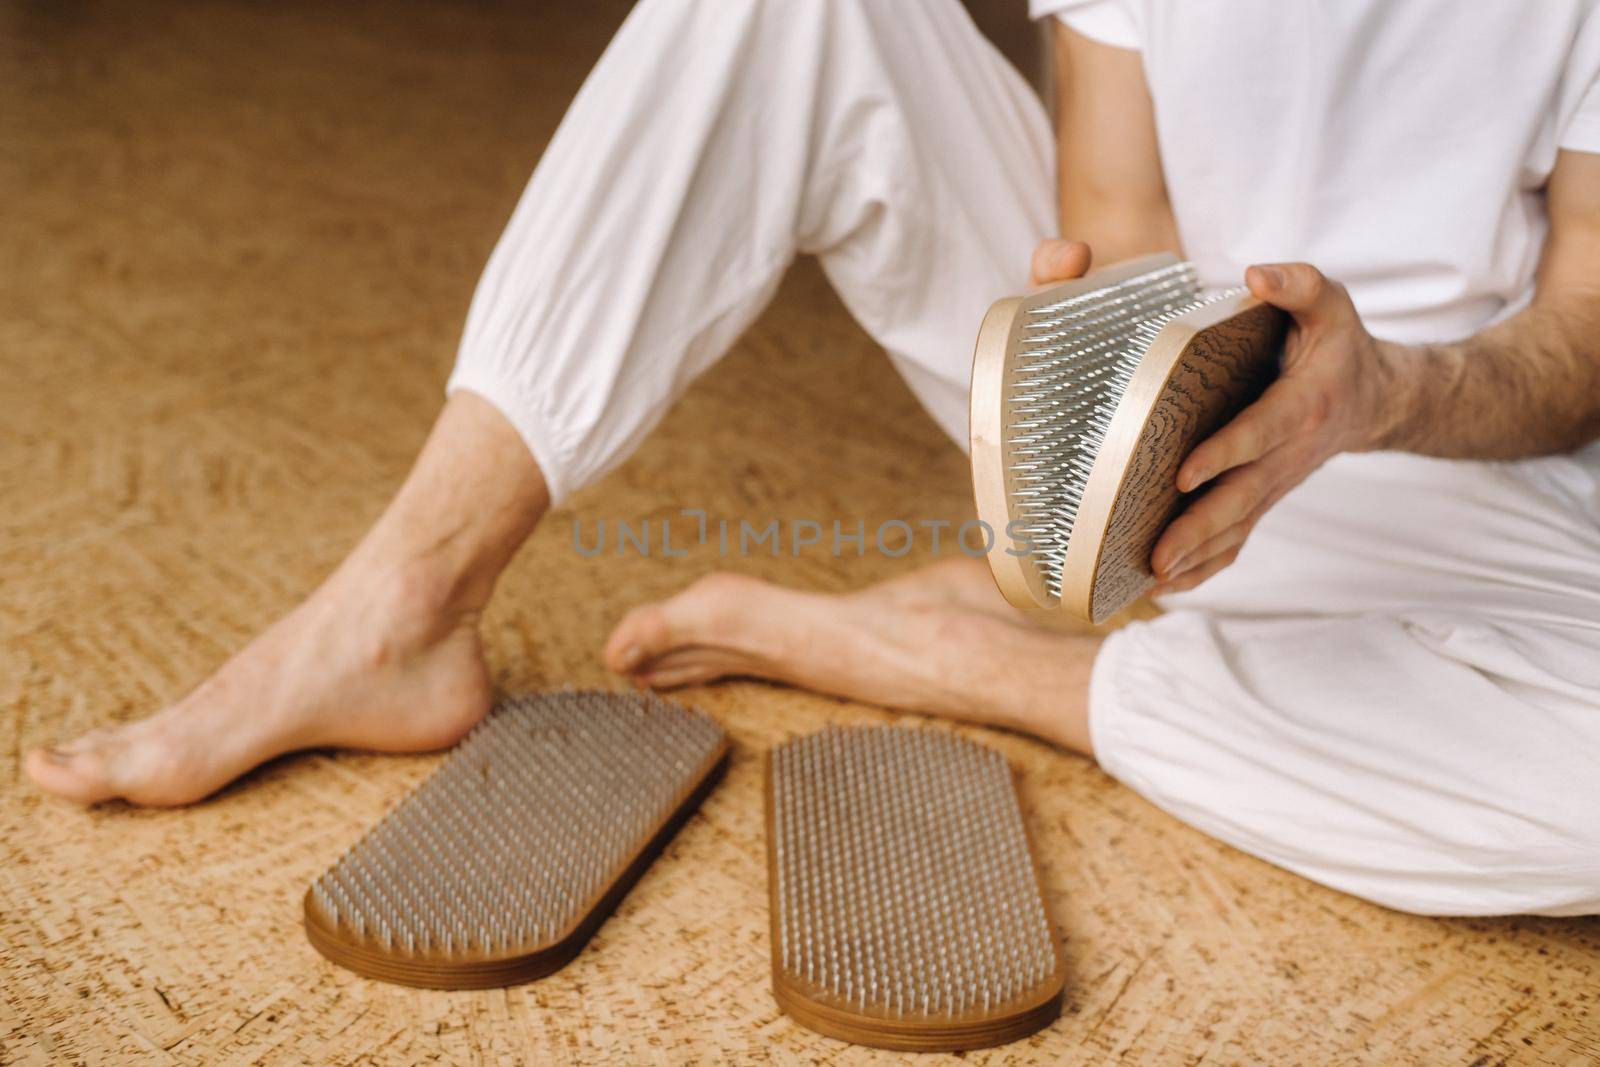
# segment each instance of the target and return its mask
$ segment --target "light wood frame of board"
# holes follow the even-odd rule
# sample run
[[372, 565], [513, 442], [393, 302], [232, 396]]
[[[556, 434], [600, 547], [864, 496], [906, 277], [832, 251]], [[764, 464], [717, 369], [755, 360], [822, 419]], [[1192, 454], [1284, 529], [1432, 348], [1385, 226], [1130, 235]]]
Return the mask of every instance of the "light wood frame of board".
[[1181, 261], [1175, 255], [1166, 252], [1125, 261], [1074, 280], [994, 303], [982, 322], [975, 350], [970, 399], [971, 464], [978, 516], [994, 533], [987, 558], [998, 587], [1011, 604], [1026, 609], [1058, 609], [1099, 624], [1144, 593], [1154, 581], [1149, 559], [1157, 539], [1186, 502], [1176, 487], [1176, 471], [1191, 450], [1261, 393], [1276, 374], [1288, 320], [1282, 311], [1246, 294], [1206, 304], [1167, 323], [1141, 359], [1117, 407], [1091, 469], [1073, 525], [1062, 570], [1060, 599], [1048, 590], [1039, 557], [1009, 536], [1014, 488], [1006, 448], [1011, 418], [1006, 406], [1028, 315], [1033, 309], [1108, 287]]

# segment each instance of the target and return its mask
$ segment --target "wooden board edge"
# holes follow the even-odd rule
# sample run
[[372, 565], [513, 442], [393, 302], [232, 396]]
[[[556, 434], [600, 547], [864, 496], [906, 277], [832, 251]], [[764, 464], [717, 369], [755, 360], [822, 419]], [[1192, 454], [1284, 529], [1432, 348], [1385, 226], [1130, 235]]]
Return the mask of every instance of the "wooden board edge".
[[974, 352], [969, 401], [969, 450], [976, 513], [992, 534], [986, 555], [991, 575], [1004, 598], [1015, 607], [1029, 609], [1053, 607], [1055, 599], [1046, 587], [1037, 565], [1027, 554], [1015, 554], [1008, 531], [1013, 520], [1010, 480], [1005, 461], [1005, 396], [1010, 376], [1012, 352], [1028, 299], [1014, 296], [997, 302], [988, 310], [981, 325]]
[[1033, 288], [1027, 295], [998, 300], [985, 312], [975, 344], [969, 390], [969, 453], [977, 518], [989, 528], [992, 542], [986, 555], [992, 577], [1007, 602], [1021, 609], [1053, 609], [1061, 606], [1060, 601], [1047, 587], [1042, 570], [1029, 553], [1016, 554], [1008, 531], [1013, 517], [1011, 484], [1004, 453], [1006, 416], [1005, 398], [1013, 369], [1013, 355], [1027, 313], [1035, 308], [1118, 284], [1123, 280], [1180, 263], [1179, 257], [1171, 253], [1156, 253], [1121, 261], [1078, 278]]
[[308, 941], [331, 962], [369, 978], [420, 988], [455, 990], [495, 988], [528, 982], [555, 972], [574, 959], [721, 780], [731, 760], [732, 744], [724, 728], [718, 741], [656, 832], [646, 839], [586, 909], [580, 909], [574, 923], [545, 945], [515, 956], [472, 959], [469, 955], [458, 961], [414, 959], [378, 952], [345, 940], [328, 927], [309, 887], [302, 900], [303, 924]]
[[[959, 1052], [1015, 1042], [1052, 1024], [1059, 1016], [1065, 997], [1067, 966], [1049, 904], [1038, 851], [1021, 796], [1016, 768], [1005, 760], [1035, 884], [1050, 932], [1056, 968], [1040, 989], [1040, 994], [1014, 1011], [987, 1019], [965, 1021], [944, 1026], [900, 1022], [851, 1012], [819, 1002], [784, 971], [780, 953], [780, 915], [777, 896], [778, 877], [775, 829], [775, 786], [771, 748], [763, 753], [768, 880], [769, 930], [772, 989], [777, 1006], [799, 1024], [825, 1036], [864, 1046], [900, 1051]], [[968, 738], [959, 739], [978, 748], [989, 748]], [[907, 728], [890, 725], [870, 728], [883, 729]]]
[[1205, 305], [1167, 322], [1143, 356], [1115, 412], [1088, 479], [1063, 564], [1061, 608], [1078, 619], [1098, 625], [1126, 605], [1097, 605], [1094, 601], [1095, 586], [1116, 501], [1120, 495], [1147, 426], [1191, 342], [1207, 328], [1254, 308], [1263, 302], [1246, 292]]

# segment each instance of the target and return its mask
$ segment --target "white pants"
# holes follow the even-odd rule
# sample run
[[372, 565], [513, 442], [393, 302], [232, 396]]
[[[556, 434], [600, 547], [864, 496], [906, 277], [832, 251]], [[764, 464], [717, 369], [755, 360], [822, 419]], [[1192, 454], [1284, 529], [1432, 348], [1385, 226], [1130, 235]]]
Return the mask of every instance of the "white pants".
[[[763, 308], [795, 253], [815, 253], [849, 309], [882, 345], [940, 426], [964, 444], [971, 345], [986, 306], [1023, 285], [1034, 244], [1054, 232], [1053, 144], [1040, 101], [951, 0], [645, 0], [636, 7], [582, 89], [538, 167], [476, 291], [450, 390], [468, 389], [492, 401], [522, 434], [558, 500], [622, 461], [693, 378], [717, 359]], [[1447, 914], [1600, 912], [1600, 457], [1496, 465], [1383, 456], [1339, 458], [1271, 511], [1234, 568], [1174, 602], [1168, 615], [1113, 634], [1096, 664], [1089, 711], [1097, 756], [1109, 772], [1203, 831], [1310, 878], [1400, 909]]]

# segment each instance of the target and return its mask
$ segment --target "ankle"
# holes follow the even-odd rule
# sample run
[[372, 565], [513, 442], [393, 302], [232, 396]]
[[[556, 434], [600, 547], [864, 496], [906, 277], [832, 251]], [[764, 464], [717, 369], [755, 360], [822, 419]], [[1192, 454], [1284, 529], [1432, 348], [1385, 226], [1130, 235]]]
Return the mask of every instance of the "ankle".
[[423, 558], [370, 557], [359, 552], [352, 555], [327, 583], [337, 591], [334, 599], [348, 606], [354, 603], [367, 620], [363, 623], [371, 632], [387, 634], [387, 642], [402, 646], [430, 645], [464, 626], [474, 626], [492, 591], [493, 580]]

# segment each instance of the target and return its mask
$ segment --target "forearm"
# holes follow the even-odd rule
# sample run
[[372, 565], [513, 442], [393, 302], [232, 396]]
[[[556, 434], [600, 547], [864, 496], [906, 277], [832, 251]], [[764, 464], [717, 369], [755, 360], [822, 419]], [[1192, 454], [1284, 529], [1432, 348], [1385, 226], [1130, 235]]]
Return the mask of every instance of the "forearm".
[[1100, 195], [1063, 172], [1060, 196], [1061, 234], [1086, 242], [1093, 251], [1094, 263], [1102, 266], [1140, 255], [1164, 251], [1183, 254], [1170, 206], [1165, 199], [1152, 199], [1142, 204], [1130, 203], [1125, 196]]
[[1536, 296], [1526, 310], [1459, 343], [1410, 347], [1377, 340], [1369, 333], [1345, 287], [1307, 263], [1261, 264], [1248, 269], [1244, 278], [1254, 296], [1289, 313], [1292, 321], [1278, 378], [1260, 397], [1192, 451], [1177, 473], [1177, 488], [1188, 493], [1208, 487], [1165, 531], [1151, 556], [1164, 593], [1190, 589], [1233, 562], [1260, 516], [1332, 456], [1345, 451], [1401, 450], [1445, 458], [1506, 459], [1568, 451], [1600, 438], [1600, 272], [1600, 154], [1562, 151], [1546, 186], [1550, 228], [1535, 280]]
[[1509, 459], [1570, 451], [1600, 437], [1600, 291], [1596, 289], [1543, 296], [1519, 314], [1458, 343], [1419, 346], [1379, 344], [1379, 387], [1387, 396], [1369, 448], [1397, 450], [1448, 458]]
[[1153, 111], [1139, 53], [1093, 42], [1057, 22], [1054, 45], [1056, 82], [1055, 113], [1061, 235], [1089, 244], [1095, 263], [1106, 264], [1149, 252], [1180, 251], [1177, 229], [1164, 180]]

